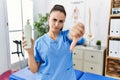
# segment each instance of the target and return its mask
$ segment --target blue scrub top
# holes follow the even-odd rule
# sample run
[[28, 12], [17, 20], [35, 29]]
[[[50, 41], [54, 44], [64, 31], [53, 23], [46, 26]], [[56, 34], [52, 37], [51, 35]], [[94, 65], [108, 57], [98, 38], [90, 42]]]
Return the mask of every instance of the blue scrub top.
[[[52, 38], [48, 36], [48, 34], [43, 35], [43, 36], [36, 40], [34, 49], [35, 57], [36, 61], [41, 63], [39, 64], [41, 64], [37, 73], [36, 74], [36, 80], [76, 80], [75, 73], [73, 68], [72, 55], [70, 49], [71, 40], [68, 37], [69, 30], [65, 30], [67, 31], [61, 31], [58, 36], [57, 38], [58, 39], [54, 41]], [[82, 38], [80, 42], [84, 42], [84, 41]]]

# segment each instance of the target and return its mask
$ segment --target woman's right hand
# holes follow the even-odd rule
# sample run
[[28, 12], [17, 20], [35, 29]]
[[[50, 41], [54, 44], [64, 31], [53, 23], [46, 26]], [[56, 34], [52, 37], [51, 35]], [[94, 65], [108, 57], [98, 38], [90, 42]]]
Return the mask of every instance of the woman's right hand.
[[[27, 47], [26, 41], [24, 41], [24, 37], [23, 35], [22, 37], [22, 46], [28, 53], [29, 54], [34, 55], [34, 40], [31, 38], [32, 47], [30, 48], [25, 48], [26, 45]], [[24, 35], [24, 33], [22, 34]]]

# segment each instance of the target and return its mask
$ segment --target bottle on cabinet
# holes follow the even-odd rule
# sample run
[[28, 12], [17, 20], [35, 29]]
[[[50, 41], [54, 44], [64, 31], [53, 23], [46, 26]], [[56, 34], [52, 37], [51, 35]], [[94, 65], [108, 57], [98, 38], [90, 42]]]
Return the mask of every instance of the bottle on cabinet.
[[28, 18], [26, 25], [24, 27], [24, 40], [26, 43], [27, 45], [23, 48], [27, 48], [25, 49], [30, 48], [31, 48], [32, 44], [31, 45], [32, 32], [32, 27], [29, 21], [29, 20]]

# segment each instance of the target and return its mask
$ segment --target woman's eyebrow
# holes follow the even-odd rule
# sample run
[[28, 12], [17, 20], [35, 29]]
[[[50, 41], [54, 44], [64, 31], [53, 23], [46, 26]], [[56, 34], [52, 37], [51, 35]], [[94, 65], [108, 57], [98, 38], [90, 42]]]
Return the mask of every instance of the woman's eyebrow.
[[[54, 18], [52, 19], [57, 21], [59, 19]], [[60, 22], [64, 22], [64, 20], [59, 20]]]

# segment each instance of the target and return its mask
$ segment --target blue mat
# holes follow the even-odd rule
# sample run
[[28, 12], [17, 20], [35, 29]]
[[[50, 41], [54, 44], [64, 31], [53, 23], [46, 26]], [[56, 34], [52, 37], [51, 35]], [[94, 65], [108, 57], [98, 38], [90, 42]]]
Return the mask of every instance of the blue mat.
[[9, 80], [35, 80], [35, 74], [34, 74], [30, 71], [28, 67], [25, 68], [20, 70], [16, 72], [11, 75], [10, 74]]
[[76, 80], [79, 80], [84, 73], [85, 72], [83, 72], [79, 70], [76, 70], [75, 68]]
[[[16, 72], [11, 75], [10, 74], [9, 80], [35, 80], [35, 74], [34, 74], [30, 71], [28, 67], [27, 67], [23, 69], [22, 69], [17, 72]], [[79, 79], [83, 74], [84, 72], [77, 70], [75, 70], [76, 78], [78, 80], [79, 80]]]
[[85, 72], [79, 80], [118, 80], [116, 79], [107, 77], [100, 75], [95, 74], [87, 72]]
[[[116, 79], [115, 79], [107, 77], [104, 76], [91, 73], [85, 72], [79, 70], [75, 70], [76, 78], [76, 80], [118, 80]], [[35, 80], [35, 74], [34, 74], [30, 71], [28, 67], [25, 68], [20, 70], [16, 72], [11, 75], [10, 74], [9, 80]]]

